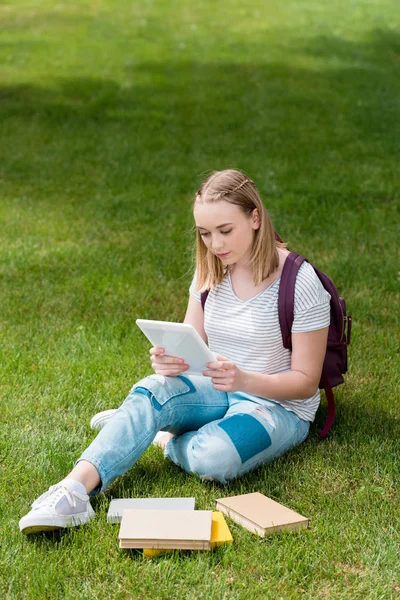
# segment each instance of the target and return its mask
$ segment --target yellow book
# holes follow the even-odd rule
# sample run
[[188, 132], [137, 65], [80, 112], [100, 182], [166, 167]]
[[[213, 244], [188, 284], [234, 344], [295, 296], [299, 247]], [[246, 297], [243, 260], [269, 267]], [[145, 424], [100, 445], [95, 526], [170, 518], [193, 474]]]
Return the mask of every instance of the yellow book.
[[[212, 516], [212, 524], [211, 535], [210, 550], [225, 543], [232, 543], [233, 539], [230, 531], [222, 513], [218, 511], [213, 511]], [[152, 549], [148, 548], [143, 551], [145, 557], [150, 558], [156, 557], [166, 553], [172, 552], [172, 550], [156, 549]]]
[[223, 515], [220, 511], [213, 511], [212, 516], [212, 525], [211, 542], [210, 547], [212, 549], [225, 543], [232, 543], [233, 539], [225, 519]]

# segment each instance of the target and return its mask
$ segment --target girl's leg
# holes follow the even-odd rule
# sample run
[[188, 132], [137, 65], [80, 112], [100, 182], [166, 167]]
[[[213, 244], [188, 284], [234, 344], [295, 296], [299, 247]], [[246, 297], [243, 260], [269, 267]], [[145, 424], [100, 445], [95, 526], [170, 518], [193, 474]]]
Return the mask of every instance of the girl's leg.
[[96, 488], [98, 488], [101, 482], [99, 474], [95, 466], [91, 463], [84, 460], [80, 460], [74, 467], [72, 471], [68, 474], [67, 479], [71, 479], [80, 482], [85, 488], [87, 493], [89, 493]]
[[165, 430], [178, 435], [188, 431], [197, 430], [209, 422], [222, 417], [228, 408], [228, 395], [213, 389], [210, 378], [200, 377], [165, 377], [154, 375], [144, 379], [134, 387], [126, 400], [100, 432], [93, 442], [81, 456], [79, 460], [91, 463], [97, 470], [100, 482], [91, 489], [87, 488], [88, 492], [96, 493], [105, 489], [119, 476], [126, 472], [138, 459], [150, 444], [159, 430]]
[[157, 431], [161, 429], [178, 434], [198, 429], [209, 422], [222, 417], [228, 408], [228, 398], [226, 393], [213, 390], [210, 379], [202, 377], [162, 377], [155, 375], [144, 379], [135, 386], [124, 403], [83, 454], [68, 477], [52, 487], [32, 505], [32, 510], [20, 520], [20, 530], [29, 533], [85, 523], [95, 516], [86, 492], [95, 493], [104, 489], [132, 466], [152, 441]]
[[230, 407], [222, 419], [206, 424], [198, 431], [190, 432], [170, 440], [166, 446], [165, 455], [187, 472], [194, 473], [205, 479], [218, 481], [223, 484], [252, 470], [264, 463], [270, 462], [305, 440], [309, 431], [310, 424], [272, 401], [257, 399], [253, 402], [239, 393], [229, 394]]

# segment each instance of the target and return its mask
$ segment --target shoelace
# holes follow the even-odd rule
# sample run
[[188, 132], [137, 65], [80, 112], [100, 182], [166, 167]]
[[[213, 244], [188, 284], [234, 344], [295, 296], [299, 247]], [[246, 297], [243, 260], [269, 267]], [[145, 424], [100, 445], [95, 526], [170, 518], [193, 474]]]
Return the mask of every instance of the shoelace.
[[60, 499], [61, 497], [65, 495], [69, 504], [71, 508], [76, 507], [76, 498], [82, 501], [87, 500], [87, 496], [80, 494], [74, 490], [70, 490], [62, 484], [56, 484], [51, 486], [50, 486], [49, 490], [40, 496], [32, 505], [32, 509], [40, 508], [41, 505], [45, 504], [50, 507], [54, 507]]

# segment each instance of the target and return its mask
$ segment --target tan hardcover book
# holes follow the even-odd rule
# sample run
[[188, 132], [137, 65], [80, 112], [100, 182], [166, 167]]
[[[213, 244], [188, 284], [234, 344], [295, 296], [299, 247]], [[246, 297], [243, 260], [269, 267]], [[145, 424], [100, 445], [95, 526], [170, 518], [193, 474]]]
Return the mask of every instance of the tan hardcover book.
[[211, 546], [212, 511], [178, 510], [124, 510], [119, 534], [120, 548], [137, 548], [196, 549], [209, 550]]
[[218, 499], [216, 503], [216, 508], [241, 525], [246, 528], [262, 537], [283, 530], [296, 530], [309, 527], [309, 520], [305, 517], [286, 507], [258, 492]]

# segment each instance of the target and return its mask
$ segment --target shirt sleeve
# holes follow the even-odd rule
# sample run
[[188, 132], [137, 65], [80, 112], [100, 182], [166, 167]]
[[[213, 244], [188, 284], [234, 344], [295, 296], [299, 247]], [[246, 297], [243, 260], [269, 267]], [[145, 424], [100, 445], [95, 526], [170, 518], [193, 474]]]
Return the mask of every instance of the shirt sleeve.
[[292, 332], [297, 333], [317, 330], [329, 326], [330, 322], [330, 302], [331, 296], [325, 289], [319, 279], [312, 266], [307, 263], [303, 263], [297, 275], [295, 286], [294, 313], [294, 319], [292, 328]]
[[201, 296], [200, 292], [196, 291], [197, 275], [196, 271], [195, 271], [189, 290], [189, 292], [190, 296], [194, 298], [199, 302], [201, 302]]

